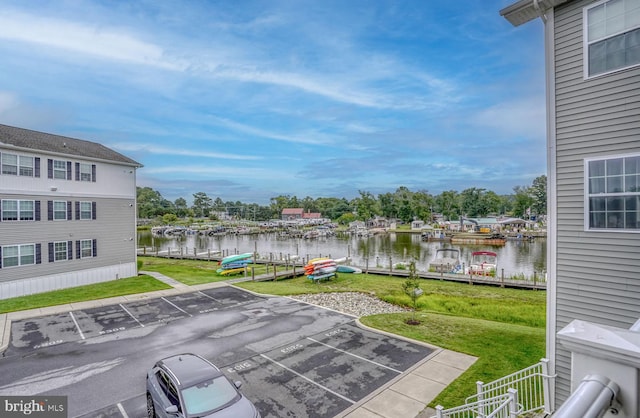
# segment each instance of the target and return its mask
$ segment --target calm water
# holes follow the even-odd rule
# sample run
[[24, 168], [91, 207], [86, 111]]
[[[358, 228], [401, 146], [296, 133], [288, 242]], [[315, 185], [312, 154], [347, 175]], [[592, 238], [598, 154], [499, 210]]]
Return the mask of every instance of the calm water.
[[207, 236], [189, 235], [175, 238], [153, 236], [149, 231], [140, 231], [137, 238], [138, 247], [157, 247], [161, 250], [178, 250], [182, 247], [185, 252], [193, 253], [194, 248], [199, 252], [208, 250], [223, 251], [230, 254], [257, 251], [261, 256], [267, 256], [271, 253], [277, 259], [291, 255], [298, 255], [304, 257], [330, 256], [336, 258], [350, 256], [352, 260], [351, 264], [357, 266], [365, 266], [368, 260], [369, 267], [382, 266], [387, 267], [391, 264], [410, 261], [415, 258], [418, 270], [427, 270], [429, 262], [434, 259], [437, 249], [451, 247], [459, 249], [462, 261], [468, 264], [473, 251], [484, 250], [495, 251], [498, 255], [498, 270], [504, 269], [505, 277], [522, 274], [531, 278], [535, 272], [539, 277], [546, 272], [546, 239], [538, 239], [532, 242], [508, 241], [502, 246], [455, 245], [441, 242], [423, 242], [419, 234], [401, 233], [390, 233], [367, 237], [354, 237], [346, 235], [313, 239], [291, 238], [280, 238], [276, 234]]

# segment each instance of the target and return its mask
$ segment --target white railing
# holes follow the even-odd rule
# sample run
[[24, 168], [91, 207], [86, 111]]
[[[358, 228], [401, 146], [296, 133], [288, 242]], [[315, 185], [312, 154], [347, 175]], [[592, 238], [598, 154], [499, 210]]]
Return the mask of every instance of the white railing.
[[508, 389], [506, 393], [492, 398], [467, 404], [446, 410], [440, 405], [436, 407], [436, 416], [431, 418], [469, 418], [473, 417], [494, 418], [515, 418], [522, 413], [522, 406], [518, 402], [518, 392], [514, 389]]
[[[464, 405], [446, 410], [440, 406], [436, 407], [437, 414], [434, 418], [467, 418], [471, 416], [479, 418], [500, 417], [512, 415], [494, 415], [498, 407], [504, 408], [505, 397], [512, 391], [516, 392], [519, 405], [517, 415], [537, 411], [543, 411], [547, 414], [551, 413], [550, 402], [550, 384], [553, 376], [549, 375], [549, 363], [548, 359], [542, 359], [539, 363], [522, 370], [489, 383], [477, 382], [477, 393], [467, 398]], [[514, 413], [512, 408], [508, 414]]]

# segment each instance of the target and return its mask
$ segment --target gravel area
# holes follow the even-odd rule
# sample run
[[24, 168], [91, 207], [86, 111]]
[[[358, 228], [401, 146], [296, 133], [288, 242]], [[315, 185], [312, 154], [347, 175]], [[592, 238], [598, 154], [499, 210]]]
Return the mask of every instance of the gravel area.
[[330, 293], [308, 294], [291, 296], [291, 298], [304, 302], [322, 306], [337, 311], [359, 317], [377, 314], [407, 312], [407, 309], [388, 303], [369, 295], [357, 292], [337, 292], [335, 293]]

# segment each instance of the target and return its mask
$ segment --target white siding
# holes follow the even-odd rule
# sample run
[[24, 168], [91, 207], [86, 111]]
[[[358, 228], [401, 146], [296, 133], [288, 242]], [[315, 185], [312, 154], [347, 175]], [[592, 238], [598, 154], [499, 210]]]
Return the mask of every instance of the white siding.
[[[584, 158], [640, 152], [640, 68], [635, 68], [587, 80], [583, 79], [583, 7], [594, 1], [573, 1], [555, 9], [555, 70], [556, 158], [554, 162], [557, 172], [557, 267], [556, 276], [557, 306], [557, 321], [554, 328], [556, 333], [575, 318], [624, 328], [630, 327], [640, 316], [640, 234], [613, 232], [590, 232], [584, 230]], [[565, 400], [570, 390], [570, 354], [560, 345], [556, 345], [557, 406]]]

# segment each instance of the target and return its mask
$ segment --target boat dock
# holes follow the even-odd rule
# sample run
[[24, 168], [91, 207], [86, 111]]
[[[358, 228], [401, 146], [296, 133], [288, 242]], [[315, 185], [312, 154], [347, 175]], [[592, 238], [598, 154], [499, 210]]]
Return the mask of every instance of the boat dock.
[[[229, 279], [230, 282], [247, 280], [266, 281], [283, 279], [301, 276], [305, 275], [304, 266], [308, 261], [309, 257], [302, 257], [295, 255], [269, 253], [269, 257], [258, 257], [252, 263], [266, 265], [267, 273], [256, 275], [252, 268], [247, 268], [244, 276]], [[545, 278], [534, 275], [532, 280], [516, 280], [505, 278], [503, 272], [497, 273], [495, 277], [486, 275], [417, 271], [417, 275], [424, 279], [448, 281], [461, 283], [497, 286], [508, 288], [539, 290], [546, 290], [547, 286]], [[219, 251], [211, 250], [197, 252], [195, 248], [191, 251], [184, 249], [170, 249], [162, 251], [149, 247], [137, 249], [137, 255], [167, 258], [203, 260], [215, 262], [221, 261], [224, 257], [235, 253], [228, 250]], [[353, 266], [362, 269], [363, 273], [401, 277], [408, 277], [409, 271], [405, 268], [394, 268], [392, 263], [388, 268], [361, 266]], [[323, 255], [332, 258], [330, 254]]]

